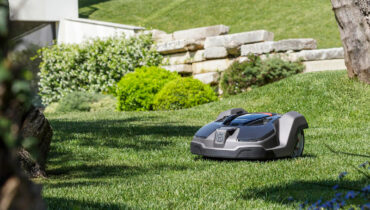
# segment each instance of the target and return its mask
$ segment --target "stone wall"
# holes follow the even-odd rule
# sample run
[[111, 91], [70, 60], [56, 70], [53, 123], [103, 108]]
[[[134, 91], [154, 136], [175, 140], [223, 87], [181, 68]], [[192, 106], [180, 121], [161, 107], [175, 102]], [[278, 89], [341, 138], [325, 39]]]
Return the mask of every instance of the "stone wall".
[[279, 40], [275, 41], [273, 33], [265, 30], [261, 30], [232, 34], [228, 34], [230, 27], [223, 25], [212, 26], [179, 31], [169, 34], [159, 30], [154, 30], [150, 31], [156, 43], [156, 47], [159, 52], [164, 55], [164, 60], [163, 67], [171, 71], [175, 71], [184, 75], [192, 75], [196, 78], [207, 84], [217, 84], [220, 73], [228, 68], [233, 62], [237, 61], [241, 62], [246, 60], [249, 53], [259, 55], [263, 60], [269, 56], [277, 56], [285, 60], [294, 61], [301, 59], [306, 67], [305, 72], [346, 69], [344, 62], [344, 53], [342, 48], [322, 49], [317, 49], [317, 44], [315, 39], [293, 39]]

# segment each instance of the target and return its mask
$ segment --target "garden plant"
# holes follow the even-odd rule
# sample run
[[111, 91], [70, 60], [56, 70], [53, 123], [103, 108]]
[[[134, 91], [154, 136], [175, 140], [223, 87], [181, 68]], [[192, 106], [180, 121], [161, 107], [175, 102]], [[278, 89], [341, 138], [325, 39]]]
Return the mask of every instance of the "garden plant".
[[261, 58], [255, 55], [251, 54], [248, 56], [248, 60], [240, 63], [239, 62], [235, 62], [223, 73], [220, 84], [224, 95], [233, 95], [244, 92], [252, 88], [268, 84], [298, 73], [301, 73], [304, 69], [304, 65], [299, 62], [293, 62], [285, 61], [277, 57], [272, 57], [265, 60], [261, 60]]
[[109, 93], [111, 89], [126, 73], [134, 71], [134, 69], [143, 66], [158, 66], [162, 61], [162, 56], [152, 48], [153, 41], [149, 35], [141, 35], [137, 37], [126, 38], [125, 36], [120, 36], [103, 39], [88, 40], [82, 44], [59, 44], [44, 48], [39, 51], [39, 55], [42, 60], [40, 66], [40, 72], [39, 93], [45, 105], [58, 101], [70, 92], [79, 91], [84, 91], [100, 93]]

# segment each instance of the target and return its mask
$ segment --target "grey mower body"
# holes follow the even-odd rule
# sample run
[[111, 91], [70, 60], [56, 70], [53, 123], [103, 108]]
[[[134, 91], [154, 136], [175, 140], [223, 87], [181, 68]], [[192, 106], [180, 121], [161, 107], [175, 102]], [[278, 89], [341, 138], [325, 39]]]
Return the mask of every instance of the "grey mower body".
[[294, 111], [282, 115], [274, 113], [248, 113], [240, 108], [224, 111], [217, 117], [216, 121], [210, 123], [199, 129], [195, 135], [191, 143], [191, 153], [208, 157], [230, 159], [269, 159], [285, 157], [298, 157], [303, 154], [304, 144], [304, 136], [303, 129], [308, 128], [307, 122], [304, 116]]

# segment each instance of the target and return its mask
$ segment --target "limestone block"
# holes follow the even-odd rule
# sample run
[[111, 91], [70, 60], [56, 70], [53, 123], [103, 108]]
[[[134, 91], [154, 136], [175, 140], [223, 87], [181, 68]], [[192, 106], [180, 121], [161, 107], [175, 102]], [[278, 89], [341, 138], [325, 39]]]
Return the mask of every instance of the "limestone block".
[[190, 64], [181, 64], [177, 65], [170, 65], [162, 66], [163, 68], [168, 70], [172, 72], [185, 73], [192, 73], [192, 65]]
[[291, 50], [295, 51], [302, 50], [308, 50], [315, 49], [317, 48], [317, 44], [316, 40], [312, 39], [285, 39], [287, 40], [282, 40], [274, 42], [273, 47], [275, 52], [283, 52]]
[[344, 52], [343, 48], [332, 48], [330, 49], [326, 49], [310, 50], [306, 50], [295, 53], [291, 53], [287, 56], [289, 56], [289, 60], [296, 60], [300, 59], [304, 61], [326, 60], [335, 59], [344, 59]]
[[154, 41], [158, 43], [161, 42], [169, 42], [174, 40], [173, 38], [173, 34], [169, 34], [163, 31], [155, 29], [151, 30], [145, 31], [145, 34], [149, 34], [149, 33], [151, 34]]
[[211, 47], [213, 48], [209, 48], [205, 49], [204, 55], [206, 59], [213, 59], [226, 58], [228, 54], [228, 53], [225, 47]]
[[184, 53], [179, 53], [166, 55], [164, 56], [163, 63], [167, 65], [167, 64], [171, 65], [184, 64], [191, 63], [192, 57], [195, 54], [192, 52], [182, 52]]
[[266, 41], [272, 41], [274, 37], [274, 34], [265, 30], [260, 30], [256, 31], [247, 32], [232, 34], [219, 36], [209, 37], [206, 38], [205, 44], [205, 48], [218, 47], [224, 47], [228, 49], [236, 48], [248, 43], [254, 43]]
[[175, 40], [173, 41], [161, 43], [156, 44], [156, 48], [159, 53], [164, 54], [170, 54], [174, 53], [190, 51], [194, 51], [199, 49], [203, 49], [204, 44], [205, 43], [201, 41], [187, 40]]
[[253, 44], [243, 45], [241, 48], [241, 56], [246, 56], [251, 53], [254, 54], [262, 54], [269, 53], [274, 51], [274, 42], [272, 41], [269, 41], [265, 42], [257, 43]]
[[205, 55], [205, 50], [199, 50], [195, 52], [193, 57], [191, 61], [192, 62], [198, 62], [205, 61], [206, 59], [204, 53]]
[[306, 68], [305, 68], [304, 72], [314, 72], [318, 71], [337, 70], [345, 70], [346, 68], [345, 64], [344, 59], [333, 59], [331, 60], [312, 61], [303, 62]]
[[187, 30], [177, 31], [173, 33], [173, 36], [175, 40], [183, 40], [181, 39], [190, 40], [203, 40], [208, 37], [226, 34], [229, 32], [229, 27], [224, 25], [214, 25], [216, 26], [212, 26], [197, 28], [189, 29]]
[[204, 50], [197, 50], [199, 51], [191, 52], [189, 51], [180, 53], [170, 54], [164, 55], [163, 64], [166, 65], [171, 65], [186, 64], [190, 64], [196, 62], [200, 62], [206, 60], [204, 56]]
[[222, 71], [226, 70], [233, 62], [233, 60], [231, 59], [219, 59], [217, 60], [211, 60], [195, 63], [192, 64], [193, 72], [195, 74], [211, 72], [215, 72]]
[[259, 56], [262, 59], [260, 60], [265, 60], [269, 58], [277, 58], [281, 59], [285, 61], [295, 61], [297, 60], [292, 60], [289, 58], [289, 54], [285, 53], [273, 53], [269, 54], [263, 54]]
[[248, 57], [246, 57], [240, 56], [242, 57], [238, 57], [236, 60], [240, 63], [247, 61], [249, 61]]
[[219, 77], [220, 76], [218, 72], [208, 72], [210, 73], [197, 74], [193, 76], [194, 78], [199, 80], [205, 84], [214, 84], [218, 83]]

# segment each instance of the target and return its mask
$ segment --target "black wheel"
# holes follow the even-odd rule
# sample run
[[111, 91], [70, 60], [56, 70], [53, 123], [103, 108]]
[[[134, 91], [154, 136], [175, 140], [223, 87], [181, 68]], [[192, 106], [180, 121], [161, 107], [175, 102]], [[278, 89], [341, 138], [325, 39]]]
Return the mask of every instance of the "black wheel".
[[301, 157], [303, 154], [305, 140], [304, 137], [304, 133], [302, 129], [301, 129], [297, 131], [297, 135], [296, 136], [297, 142], [292, 153], [291, 157], [294, 158]]

